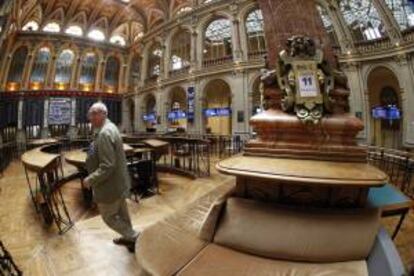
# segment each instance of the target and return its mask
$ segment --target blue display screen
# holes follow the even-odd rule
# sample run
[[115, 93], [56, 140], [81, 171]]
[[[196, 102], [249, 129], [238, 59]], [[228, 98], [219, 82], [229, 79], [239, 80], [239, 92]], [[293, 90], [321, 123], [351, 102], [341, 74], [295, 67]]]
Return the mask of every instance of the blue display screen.
[[204, 112], [205, 117], [227, 117], [231, 115], [231, 108], [212, 108], [210, 109], [205, 109]]
[[387, 113], [387, 119], [392, 120], [397, 120], [401, 119], [401, 113], [399, 109], [395, 106], [392, 106], [388, 108]]
[[390, 106], [385, 106], [387, 107], [381, 106], [379, 106], [372, 109], [372, 115], [374, 119], [380, 119], [393, 120], [397, 120], [401, 119], [401, 112], [399, 108], [396, 106], [392, 105]]
[[188, 118], [187, 117], [186, 112], [178, 110], [180, 111], [173, 111], [168, 114], [168, 119], [171, 121], [182, 119]]
[[376, 107], [372, 109], [372, 115], [374, 119], [386, 119], [387, 117], [387, 109], [385, 107], [379, 106], [381, 107]]
[[146, 122], [152, 122], [156, 121], [156, 115], [153, 113], [149, 113], [151, 114], [147, 114], [143, 116], [143, 120]]

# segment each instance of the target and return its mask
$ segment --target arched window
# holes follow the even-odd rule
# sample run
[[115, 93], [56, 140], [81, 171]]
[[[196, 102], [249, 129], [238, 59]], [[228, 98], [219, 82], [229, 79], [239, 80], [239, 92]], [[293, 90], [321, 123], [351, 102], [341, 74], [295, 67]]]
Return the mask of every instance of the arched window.
[[207, 66], [224, 63], [232, 60], [232, 56], [231, 25], [230, 20], [224, 18], [220, 18], [213, 21], [208, 25], [206, 29], [204, 34], [203, 61], [204, 66]]
[[50, 59], [51, 53], [50, 55], [50, 50], [48, 47], [44, 47], [39, 49], [36, 56], [32, 69], [30, 79], [31, 85], [31, 89], [32, 89], [36, 90], [41, 88], [40, 86], [45, 83], [47, 71]]
[[251, 12], [247, 15], [245, 23], [248, 46], [248, 53], [249, 57], [253, 57], [262, 56], [266, 51], [266, 47], [264, 33], [264, 22], [262, 13], [260, 9], [256, 9]]
[[37, 31], [39, 28], [39, 24], [36, 22], [34, 21], [30, 21], [24, 25], [22, 29], [24, 31]]
[[23, 70], [25, 67], [26, 59], [28, 54], [28, 50], [26, 46], [22, 46], [15, 51], [13, 55], [8, 75], [8, 90], [18, 90], [20, 86], [22, 80]]
[[120, 45], [120, 46], [124, 46], [126, 45], [126, 41], [124, 37], [119, 35], [113, 35], [110, 39], [110, 43]]
[[373, 0], [340, 0], [340, 8], [346, 22], [350, 28], [353, 35], [355, 41], [371, 40], [381, 38], [386, 36], [385, 29], [383, 24], [375, 7], [374, 8]]
[[334, 28], [332, 21], [326, 9], [319, 5], [317, 5], [317, 9], [319, 13], [323, 24], [325, 29], [327, 32], [330, 38], [332, 45], [337, 46], [339, 45]]
[[170, 64], [170, 71], [180, 71], [184, 70], [187, 71], [190, 66], [191, 52], [191, 33], [187, 31], [183, 31], [176, 34], [172, 39], [171, 53]]
[[83, 36], [83, 31], [81, 27], [76, 25], [71, 25], [73, 26], [69, 26], [65, 31], [65, 33], [70, 35], [77, 36]]
[[402, 31], [406, 29], [414, 26], [414, 5], [411, 1], [405, 0], [385, 0], [385, 2], [389, 8], [392, 12]]
[[148, 79], [153, 80], [157, 79], [160, 75], [160, 70], [162, 53], [162, 49], [160, 43], [155, 43], [151, 48], [149, 52], [148, 63]]
[[58, 85], [58, 89], [65, 89], [66, 87], [70, 82], [72, 74], [72, 69], [75, 55], [74, 54], [72, 50], [66, 49], [60, 53], [60, 54], [56, 62], [56, 67], [54, 83]]
[[140, 80], [141, 59], [139, 56], [135, 56], [132, 60], [131, 62], [130, 77], [129, 85], [131, 90], [136, 86], [137, 86]]
[[88, 91], [92, 89], [92, 86], [95, 82], [96, 75], [98, 63], [98, 59], [96, 54], [92, 52], [89, 52], [84, 55], [81, 62], [81, 73], [79, 82], [80, 82], [82, 90], [84, 90]]
[[94, 29], [89, 32], [87, 36], [88, 36], [88, 38], [98, 41], [104, 41], [106, 39], [105, 34], [101, 31], [97, 29]]
[[59, 24], [55, 22], [51, 22], [47, 24], [43, 27], [43, 31], [46, 32], [56, 33], [60, 32], [60, 28], [61, 29]]
[[118, 84], [119, 80], [120, 64], [119, 60], [115, 57], [111, 56], [112, 57], [109, 57], [106, 64], [104, 82], [105, 88], [105, 92], [114, 93], [118, 92], [117, 91]]

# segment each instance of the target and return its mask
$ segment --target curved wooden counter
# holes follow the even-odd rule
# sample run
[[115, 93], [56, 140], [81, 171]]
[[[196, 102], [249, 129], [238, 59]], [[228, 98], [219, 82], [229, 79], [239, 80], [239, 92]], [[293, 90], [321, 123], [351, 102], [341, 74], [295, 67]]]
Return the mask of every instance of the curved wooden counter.
[[[73, 150], [65, 153], [64, 155], [66, 162], [78, 168], [79, 169], [86, 167], [85, 166], [87, 155], [86, 149], [76, 149], [78, 150]], [[135, 149], [130, 146], [127, 144], [123, 144], [124, 150], [127, 156], [128, 155], [135, 154]]]
[[223, 173], [236, 176], [256, 178], [262, 178], [288, 183], [304, 185], [320, 185], [335, 186], [362, 187], [366, 188], [383, 186], [388, 180], [388, 176], [383, 172], [375, 167], [364, 163], [340, 162], [319, 161], [311, 160], [301, 160], [284, 158], [272, 158], [245, 156], [237, 156], [218, 162], [216, 166], [217, 170]]
[[25, 167], [26, 168], [31, 171], [38, 173], [48, 170], [51, 166], [56, 165], [58, 160], [59, 160], [60, 156], [59, 154], [55, 154], [44, 152], [45, 147], [46, 148], [50, 146], [49, 145], [45, 146], [39, 147], [33, 149], [26, 152], [22, 155], [21, 160]]

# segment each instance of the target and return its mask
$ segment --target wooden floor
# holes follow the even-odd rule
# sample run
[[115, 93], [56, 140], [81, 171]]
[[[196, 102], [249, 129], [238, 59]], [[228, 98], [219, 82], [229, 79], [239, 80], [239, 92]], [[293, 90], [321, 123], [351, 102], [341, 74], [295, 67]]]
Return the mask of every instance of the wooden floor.
[[[0, 237], [13, 256], [16, 262], [26, 275], [132, 275], [136, 275], [136, 262], [133, 255], [124, 248], [113, 245], [111, 239], [117, 235], [104, 225], [95, 209], [89, 209], [84, 206], [78, 181], [73, 181], [64, 186], [64, 197], [69, 207], [69, 211], [72, 217], [76, 222], [74, 228], [60, 237], [54, 227], [47, 229], [42, 226], [41, 219], [35, 212], [30, 199], [24, 174], [23, 168], [20, 162], [13, 162], [0, 180]], [[138, 204], [134, 202], [128, 202], [134, 226], [139, 230], [180, 209], [199, 198], [220, 185], [233, 185], [234, 179], [214, 172], [210, 178], [192, 180], [182, 177], [166, 174], [160, 174], [160, 185], [162, 194], [143, 200]], [[414, 216], [412, 212], [406, 220], [396, 241], [400, 253], [407, 267], [414, 262]], [[397, 219], [384, 219], [387, 229], [391, 230]], [[65, 165], [65, 173], [73, 172], [74, 168]]]

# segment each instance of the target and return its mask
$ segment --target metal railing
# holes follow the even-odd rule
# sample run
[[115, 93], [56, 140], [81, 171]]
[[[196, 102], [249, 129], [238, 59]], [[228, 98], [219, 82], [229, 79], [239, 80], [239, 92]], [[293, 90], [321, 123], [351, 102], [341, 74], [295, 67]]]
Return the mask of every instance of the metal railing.
[[368, 160], [371, 164], [377, 167], [387, 173], [390, 179], [390, 183], [397, 187], [406, 195], [413, 199], [414, 199], [414, 185], [413, 181], [414, 165], [414, 156], [409, 152], [379, 147], [369, 147]]
[[18, 268], [13, 259], [11, 255], [6, 249], [1, 240], [0, 242], [0, 275], [14, 276], [18, 276], [23, 275], [22, 271]]
[[18, 157], [17, 144], [16, 142], [6, 142], [8, 143], [3, 143], [0, 147], [0, 175], [2, 175], [4, 171], [9, 165], [12, 161]]

